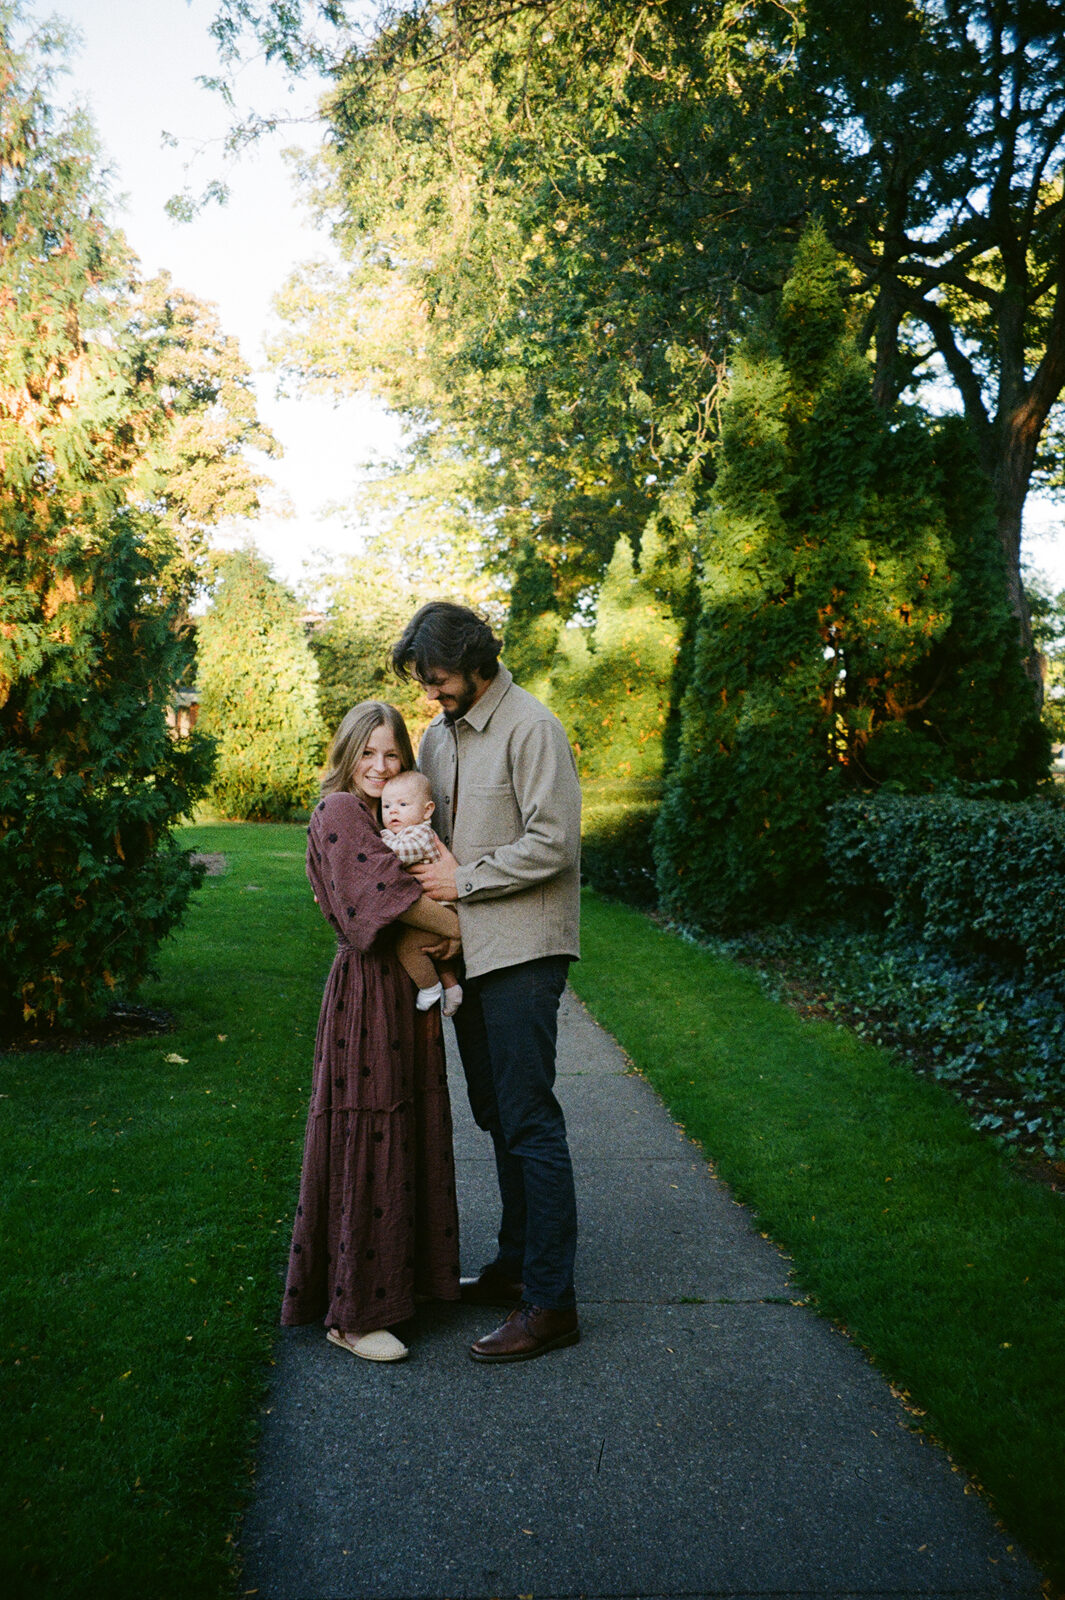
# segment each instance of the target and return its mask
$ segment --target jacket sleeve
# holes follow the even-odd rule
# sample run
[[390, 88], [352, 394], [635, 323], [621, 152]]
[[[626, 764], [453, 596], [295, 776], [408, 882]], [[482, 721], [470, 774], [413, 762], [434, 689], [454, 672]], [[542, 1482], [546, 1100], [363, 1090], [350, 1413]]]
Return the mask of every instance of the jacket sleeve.
[[550, 879], [578, 863], [580, 852], [580, 788], [573, 753], [563, 728], [556, 719], [544, 717], [515, 732], [511, 755], [511, 780], [523, 830], [512, 842], [496, 846], [456, 869], [458, 900], [473, 902], [503, 897]]

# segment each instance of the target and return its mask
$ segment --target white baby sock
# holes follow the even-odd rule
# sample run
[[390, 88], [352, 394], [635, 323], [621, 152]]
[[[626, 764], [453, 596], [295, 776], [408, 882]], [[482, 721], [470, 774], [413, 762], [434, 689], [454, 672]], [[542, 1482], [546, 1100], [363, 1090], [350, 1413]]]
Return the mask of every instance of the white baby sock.
[[450, 1018], [459, 1008], [463, 999], [463, 991], [460, 985], [456, 984], [443, 989], [443, 1015]]
[[419, 1011], [428, 1011], [440, 1000], [443, 993], [442, 983], [438, 983], [431, 987], [417, 990], [416, 1006]]

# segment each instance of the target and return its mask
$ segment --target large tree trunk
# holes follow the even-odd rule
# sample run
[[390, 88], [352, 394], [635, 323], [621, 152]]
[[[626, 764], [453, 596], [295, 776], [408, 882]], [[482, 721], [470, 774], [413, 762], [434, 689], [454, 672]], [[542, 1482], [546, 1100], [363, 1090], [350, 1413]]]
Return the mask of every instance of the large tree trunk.
[[1026, 673], [1032, 684], [1037, 705], [1041, 708], [1043, 700], [1044, 662], [1033, 641], [1031, 615], [1021, 576], [1020, 554], [1024, 491], [1019, 494], [996, 494], [996, 530], [1006, 558], [1008, 592], [1011, 611], [1017, 621], [1021, 649]]
[[1021, 575], [1021, 543], [1023, 511], [1032, 473], [1037, 445], [1045, 418], [1029, 398], [1015, 409], [997, 433], [991, 461], [986, 462], [994, 491], [997, 534], [1005, 556], [1010, 607], [1018, 625], [1019, 639], [1026, 673], [1031, 682], [1037, 705], [1042, 707], [1045, 664], [1033, 641], [1031, 617]]

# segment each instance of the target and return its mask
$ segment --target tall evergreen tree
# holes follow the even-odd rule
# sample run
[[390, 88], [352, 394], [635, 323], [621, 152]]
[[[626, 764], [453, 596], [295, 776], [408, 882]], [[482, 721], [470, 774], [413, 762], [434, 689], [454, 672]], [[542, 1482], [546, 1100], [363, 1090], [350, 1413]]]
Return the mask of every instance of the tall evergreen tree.
[[197, 639], [198, 677], [201, 694], [199, 726], [216, 740], [218, 755], [210, 796], [226, 816], [252, 819], [283, 818], [296, 808], [307, 806], [315, 795], [323, 749], [323, 733], [316, 693], [318, 671], [300, 617], [301, 609], [293, 596], [271, 576], [267, 564], [252, 551], [239, 551], [219, 559], [219, 577], [210, 608], [199, 625]]
[[653, 574], [659, 545], [653, 534], [644, 539], [639, 572], [635, 569], [631, 547], [626, 538], [619, 539], [600, 591], [594, 629], [570, 628], [561, 636], [550, 679], [548, 698], [576, 745], [582, 779], [623, 785], [654, 784], [661, 777], [664, 739], [680, 630], [671, 610], [656, 594]]
[[56, 111], [52, 81], [65, 49], [61, 31], [49, 25], [32, 34], [15, 5], [0, 6], [0, 766], [0, 1030], [81, 1025], [136, 988], [161, 940], [182, 914], [196, 877], [170, 831], [206, 781], [209, 751], [201, 739], [172, 742], [165, 726], [171, 691], [185, 670], [187, 651], [173, 633], [173, 601], [160, 584], [156, 519], [132, 508], [132, 475], [157, 402], [139, 390], [122, 344], [129, 257], [104, 222], [91, 133], [82, 116]]
[[926, 425], [902, 414], [886, 422], [873, 397], [873, 373], [847, 328], [839, 263], [819, 226], [807, 231], [774, 311], [741, 347], [724, 416], [723, 457], [707, 534], [703, 602], [683, 704], [678, 757], [668, 781], [656, 834], [660, 892], [667, 907], [707, 926], [757, 920], [785, 912], [818, 887], [824, 808], [847, 787], [887, 783], [910, 789], [957, 781], [1010, 780], [1025, 788], [1039, 776], [1046, 758], [1009, 613], [1004, 566], [972, 459], [966, 513], [957, 500], [957, 443], [950, 428], [938, 443]]

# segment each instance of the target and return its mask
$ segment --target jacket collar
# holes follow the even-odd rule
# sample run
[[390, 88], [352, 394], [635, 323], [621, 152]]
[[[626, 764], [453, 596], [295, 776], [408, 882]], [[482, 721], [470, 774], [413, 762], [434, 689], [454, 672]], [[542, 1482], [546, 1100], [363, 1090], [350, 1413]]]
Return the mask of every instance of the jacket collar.
[[478, 732], [482, 732], [513, 681], [511, 673], [500, 662], [495, 676], [490, 682], [484, 693], [465, 715], [463, 719]]
[[[484, 693], [463, 717], [456, 719], [460, 722], [465, 722], [477, 732], [482, 732], [514, 680], [507, 668], [500, 663], [496, 675], [490, 682]], [[434, 720], [434, 725], [446, 725], [446, 719], [442, 713]]]

